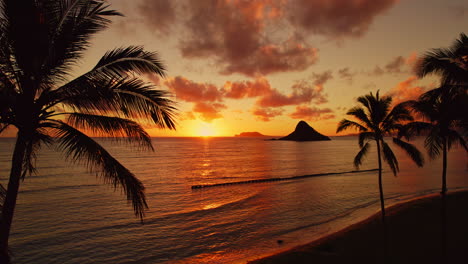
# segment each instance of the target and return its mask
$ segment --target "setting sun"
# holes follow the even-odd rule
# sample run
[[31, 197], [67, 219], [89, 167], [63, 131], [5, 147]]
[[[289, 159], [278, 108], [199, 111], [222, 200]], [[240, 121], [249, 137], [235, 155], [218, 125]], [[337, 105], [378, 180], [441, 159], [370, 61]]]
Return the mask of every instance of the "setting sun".
[[201, 123], [196, 130], [196, 134], [197, 136], [206, 137], [216, 136], [216, 131], [213, 124], [207, 123]]

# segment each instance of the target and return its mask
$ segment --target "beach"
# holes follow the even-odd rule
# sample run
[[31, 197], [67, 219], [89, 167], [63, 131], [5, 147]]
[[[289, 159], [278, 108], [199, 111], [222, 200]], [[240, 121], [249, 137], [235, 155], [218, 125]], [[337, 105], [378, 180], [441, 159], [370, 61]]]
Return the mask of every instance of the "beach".
[[[447, 253], [445, 258], [442, 257], [441, 200], [440, 194], [432, 194], [388, 207], [386, 211], [389, 234], [389, 252], [386, 263], [465, 263], [468, 259], [468, 191], [451, 192], [447, 197]], [[384, 263], [383, 236], [381, 216], [380, 212], [362, 221], [330, 235], [305, 245], [296, 247], [280, 253], [253, 261], [247, 263], [252, 264], [308, 263]]]

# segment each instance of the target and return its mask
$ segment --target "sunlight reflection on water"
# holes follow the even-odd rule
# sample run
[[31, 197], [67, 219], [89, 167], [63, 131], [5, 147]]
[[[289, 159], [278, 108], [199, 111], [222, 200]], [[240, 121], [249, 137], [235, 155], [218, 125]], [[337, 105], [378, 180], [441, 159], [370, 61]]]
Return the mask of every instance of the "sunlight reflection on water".
[[[150, 209], [142, 226], [136, 219], [120, 191], [113, 192], [113, 188], [102, 184], [80, 166], [72, 166], [53, 150], [43, 149], [38, 158], [38, 175], [26, 179], [21, 187], [11, 242], [17, 263], [90, 263], [227, 263], [284, 249], [316, 238], [350, 224], [378, 210], [378, 193], [376, 172], [371, 172], [326, 176], [287, 181], [247, 184], [192, 190], [191, 185], [209, 184], [354, 170], [352, 162], [358, 148], [356, 138], [340, 137], [331, 141], [303, 143], [242, 138], [154, 138], [155, 152], [137, 152], [100, 138], [104, 146], [144, 182]], [[440, 184], [441, 162], [437, 160], [422, 168], [417, 168], [401, 152], [394, 148], [400, 163], [401, 173], [395, 178], [386, 170], [384, 174], [384, 190], [389, 204], [431, 192], [437, 192]], [[448, 184], [450, 188], [468, 187], [466, 156], [460, 149], [449, 154]], [[0, 178], [3, 185], [8, 171], [13, 140], [0, 139]], [[377, 167], [373, 148], [361, 170]], [[285, 241], [281, 246], [275, 242], [279, 239]]]

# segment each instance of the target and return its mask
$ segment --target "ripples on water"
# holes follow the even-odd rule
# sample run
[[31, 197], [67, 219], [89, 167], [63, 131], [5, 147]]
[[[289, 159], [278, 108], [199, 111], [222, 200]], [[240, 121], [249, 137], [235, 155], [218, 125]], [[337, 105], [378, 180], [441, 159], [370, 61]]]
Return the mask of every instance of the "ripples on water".
[[[83, 168], [66, 162], [61, 154], [49, 149], [42, 149], [37, 160], [38, 175], [27, 178], [22, 184], [13, 226], [11, 245], [17, 263], [231, 263], [274, 252], [315, 239], [366, 217], [378, 210], [377, 172], [358, 173], [307, 178], [299, 180], [224, 186], [191, 191], [191, 185], [210, 184], [268, 178], [284, 177], [353, 170], [352, 161], [358, 150], [356, 138], [340, 137], [331, 141], [309, 142], [266, 141], [254, 138], [154, 138], [155, 152], [137, 152], [126, 146], [119, 146], [105, 139], [98, 139], [105, 147], [144, 182], [149, 206], [144, 225], [139, 223], [120, 191], [114, 192], [112, 188], [103, 184]], [[412, 198], [419, 195], [438, 191], [440, 184], [441, 164], [440, 159], [419, 169], [394, 147], [400, 163], [401, 173], [396, 178], [386, 170], [384, 174], [384, 189], [388, 204]], [[468, 187], [467, 158], [459, 148], [449, 154], [448, 186], [452, 189]], [[9, 161], [14, 143], [13, 139], [0, 139], [0, 178], [3, 185], [10, 166]], [[376, 169], [375, 152], [371, 152], [361, 169]], [[280, 239], [285, 242], [280, 246], [275, 242]]]

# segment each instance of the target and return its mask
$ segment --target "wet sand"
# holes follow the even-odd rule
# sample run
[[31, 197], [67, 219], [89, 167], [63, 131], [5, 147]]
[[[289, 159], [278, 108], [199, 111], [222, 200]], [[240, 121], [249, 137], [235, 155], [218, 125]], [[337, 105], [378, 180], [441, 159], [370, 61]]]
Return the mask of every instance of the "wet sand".
[[363, 221], [352, 225], [342, 230], [323, 238], [305, 245], [293, 248], [284, 252], [253, 261], [247, 263], [254, 264], [334, 263], [468, 263], [468, 191], [450, 193], [447, 197], [447, 252], [446, 257], [442, 256], [441, 196], [437, 194], [430, 195], [386, 208], [389, 234], [389, 254], [384, 258], [384, 248], [382, 223], [380, 212]]

